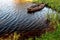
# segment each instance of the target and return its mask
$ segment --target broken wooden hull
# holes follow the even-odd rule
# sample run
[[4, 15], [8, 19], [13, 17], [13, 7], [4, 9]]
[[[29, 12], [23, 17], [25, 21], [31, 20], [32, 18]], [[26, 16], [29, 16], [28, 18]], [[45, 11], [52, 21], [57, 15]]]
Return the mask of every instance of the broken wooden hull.
[[[45, 6], [45, 4], [44, 4], [40, 3], [42, 4], [37, 4], [37, 6], [34, 5], [27, 9], [28, 11], [28, 13], [30, 13], [42, 10]], [[33, 7], [34, 6], [36, 7]]]

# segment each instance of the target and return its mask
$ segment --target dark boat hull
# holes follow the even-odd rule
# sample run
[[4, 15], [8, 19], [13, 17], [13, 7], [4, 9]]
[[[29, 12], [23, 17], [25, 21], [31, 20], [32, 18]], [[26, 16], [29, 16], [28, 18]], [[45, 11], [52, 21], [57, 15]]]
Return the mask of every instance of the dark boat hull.
[[39, 4], [33, 5], [27, 9], [28, 11], [28, 13], [32, 13], [42, 10], [45, 6], [45, 4], [43, 3]]

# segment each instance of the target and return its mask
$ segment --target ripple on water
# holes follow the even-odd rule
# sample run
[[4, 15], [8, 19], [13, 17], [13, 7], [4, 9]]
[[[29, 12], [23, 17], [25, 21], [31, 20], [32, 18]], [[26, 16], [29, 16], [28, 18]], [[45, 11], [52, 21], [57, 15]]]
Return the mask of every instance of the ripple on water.
[[[28, 14], [27, 11], [27, 7], [30, 7], [32, 4], [33, 6], [33, 4], [28, 2], [24, 4], [20, 5], [20, 4], [13, 3], [13, 2], [8, 0], [9, 1], [6, 0], [1, 0], [0, 3], [0, 35], [2, 33], [3, 34], [9, 32], [10, 33], [14, 31], [18, 31], [23, 32], [27, 30], [35, 30], [36, 28], [41, 29], [46, 26], [44, 26], [44, 22], [46, 19], [46, 14], [49, 13], [47, 14], [55, 13], [55, 11], [50, 8], [46, 7], [45, 7], [40, 11], [34, 12], [36, 13]], [[7, 3], [5, 2], [7, 1]], [[34, 5], [35, 5], [36, 4], [34, 4]]]

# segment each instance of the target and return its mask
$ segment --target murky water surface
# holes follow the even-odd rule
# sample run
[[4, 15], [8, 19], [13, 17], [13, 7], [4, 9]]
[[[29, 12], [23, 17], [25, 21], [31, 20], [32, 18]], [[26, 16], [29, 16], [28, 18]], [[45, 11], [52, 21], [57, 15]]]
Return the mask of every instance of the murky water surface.
[[33, 6], [33, 4], [29, 2], [22, 4], [18, 4], [13, 2], [13, 0], [0, 0], [0, 34], [7, 33], [7, 32], [10, 33], [16, 31], [20, 31], [20, 32], [32, 30], [37, 29], [42, 29], [43, 27], [44, 25], [45, 27], [44, 22], [46, 20], [46, 16], [44, 16], [48, 13], [49, 14], [54, 13], [56, 12], [51, 9], [46, 7], [43, 7], [45, 8], [40, 11], [30, 14], [27, 13], [27, 8], [31, 6], [32, 4]]

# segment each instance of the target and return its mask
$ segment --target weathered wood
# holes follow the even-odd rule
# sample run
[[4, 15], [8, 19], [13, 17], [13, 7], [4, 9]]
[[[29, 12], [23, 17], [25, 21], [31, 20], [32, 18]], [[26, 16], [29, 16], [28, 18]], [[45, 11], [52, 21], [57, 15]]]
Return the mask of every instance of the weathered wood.
[[29, 13], [30, 13], [42, 10], [45, 6], [45, 4], [43, 3], [39, 4], [37, 4], [32, 6], [29, 8], [27, 8], [28, 12]]

